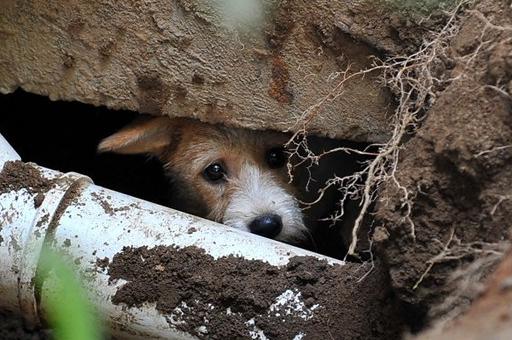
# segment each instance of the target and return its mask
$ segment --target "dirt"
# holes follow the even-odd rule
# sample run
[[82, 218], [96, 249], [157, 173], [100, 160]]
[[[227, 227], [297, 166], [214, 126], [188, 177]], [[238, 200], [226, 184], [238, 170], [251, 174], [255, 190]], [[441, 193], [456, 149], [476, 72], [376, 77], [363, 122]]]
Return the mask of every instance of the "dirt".
[[[274, 339], [290, 339], [302, 333], [306, 339], [375, 339], [396, 338], [401, 330], [401, 322], [392, 296], [386, 286], [386, 274], [377, 266], [362, 282], [357, 281], [370, 269], [370, 265], [330, 265], [325, 261], [310, 257], [294, 257], [285, 267], [276, 267], [261, 261], [244, 259], [232, 256], [215, 259], [197, 247], [178, 248], [159, 246], [151, 249], [145, 247], [135, 248], [125, 247], [122, 252], [115, 255], [107, 270], [111, 281], [122, 279], [129, 281], [116, 292], [112, 300], [116, 304], [124, 304], [129, 307], [140, 306], [146, 302], [156, 302], [156, 308], [177, 328], [203, 338], [214, 339], [237, 338], [251, 338], [251, 332], [263, 331], [267, 337]], [[290, 300], [283, 299], [283, 293], [290, 294]], [[282, 299], [283, 305], [275, 304]]]
[[114, 210], [110, 204], [107, 200], [109, 198], [105, 198], [101, 195], [97, 193], [94, 192], [90, 194], [97, 203], [100, 204], [105, 213], [106, 213], [112, 216], [114, 215]]
[[98, 267], [104, 270], [105, 269], [107, 268], [110, 262], [108, 257], [105, 257], [101, 259], [99, 258], [97, 258], [96, 263], [97, 267]]
[[[0, 194], [21, 190], [22, 188], [26, 189], [29, 193], [33, 194], [37, 193], [34, 199], [34, 207], [39, 207], [44, 199], [44, 194], [53, 187], [54, 182], [45, 178], [38, 169], [27, 163], [19, 161], [9, 161], [4, 164], [4, 166], [0, 174]], [[16, 239], [11, 236], [11, 245], [17, 249], [21, 249]], [[7, 210], [2, 217], [9, 223], [9, 216]], [[0, 245], [2, 245], [4, 238], [0, 236]], [[2, 224], [0, 224], [0, 231], [2, 228]]]
[[39, 208], [43, 202], [45, 197], [46, 196], [42, 193], [38, 193], [34, 198], [34, 206], [35, 208]]
[[[377, 208], [375, 225], [377, 229], [375, 235], [376, 255], [388, 265], [392, 287], [400, 299], [411, 307], [411, 323], [418, 327], [445, 316], [453, 310], [469, 305], [473, 297], [461, 294], [459, 285], [449, 278], [458, 270], [463, 270], [474, 260], [483, 260], [499, 247], [500, 242], [507, 240], [512, 218], [512, 120], [512, 102], [507, 84], [511, 82], [512, 50], [510, 42], [512, 30], [487, 28], [480, 14], [492, 21], [493, 25], [512, 25], [512, 9], [503, 1], [480, 1], [474, 8], [478, 12], [468, 13], [462, 21], [460, 32], [450, 43], [451, 59], [444, 62], [455, 64], [453, 68], [445, 68], [451, 77], [459, 77], [437, 95], [437, 99], [422, 126], [402, 151], [396, 178], [407, 190], [413, 206], [411, 215], [416, 237], [411, 237], [411, 224], [407, 221], [402, 192], [391, 182], [381, 193]], [[482, 266], [474, 280], [481, 281], [494, 266]], [[484, 45], [480, 46], [478, 38], [482, 34]], [[436, 262], [429, 268], [432, 258]], [[444, 303], [452, 297], [451, 304]]]
[[[4, 168], [0, 173], [0, 194], [18, 190], [25, 188], [30, 194], [41, 194], [46, 192], [52, 188], [54, 184], [53, 181], [49, 180], [42, 176], [41, 172], [36, 168], [29, 164], [21, 161], [9, 161], [4, 164]], [[39, 200], [34, 201], [34, 205], [39, 204]]]
[[48, 228], [47, 239], [52, 239], [54, 230], [56, 229], [60, 222], [60, 219], [63, 215], [65, 211], [71, 204], [75, 203], [82, 190], [84, 183], [88, 183], [88, 181], [84, 179], [78, 179], [71, 184], [62, 198], [57, 207]]
[[92, 196], [94, 201], [98, 203], [102, 208], [105, 213], [111, 216], [114, 216], [116, 212], [129, 210], [130, 206], [117, 207], [113, 207], [110, 203], [110, 201], [112, 197], [108, 195], [106, 197], [102, 194], [93, 192], [91, 195]]

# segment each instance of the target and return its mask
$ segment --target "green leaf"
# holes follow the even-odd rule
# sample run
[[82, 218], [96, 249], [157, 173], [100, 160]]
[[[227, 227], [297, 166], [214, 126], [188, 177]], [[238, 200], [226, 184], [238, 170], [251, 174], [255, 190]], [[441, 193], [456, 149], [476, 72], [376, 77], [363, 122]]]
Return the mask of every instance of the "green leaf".
[[41, 255], [36, 283], [41, 287], [50, 274], [56, 279], [51, 281], [56, 285], [44, 290], [45, 301], [47, 313], [47, 320], [53, 330], [54, 340], [97, 340], [102, 339], [100, 323], [95, 310], [89, 300], [86, 292], [77, 279], [72, 266], [61, 259], [58, 254], [51, 250], [44, 248]]

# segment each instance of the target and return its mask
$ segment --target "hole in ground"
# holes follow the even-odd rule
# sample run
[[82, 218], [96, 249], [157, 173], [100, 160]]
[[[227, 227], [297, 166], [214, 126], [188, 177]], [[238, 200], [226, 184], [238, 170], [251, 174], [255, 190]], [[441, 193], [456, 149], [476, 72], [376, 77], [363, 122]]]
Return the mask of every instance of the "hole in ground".
[[[72, 171], [81, 173], [92, 178], [95, 184], [162, 205], [169, 205], [171, 194], [174, 190], [171, 183], [166, 177], [159, 160], [142, 155], [121, 155], [110, 153], [100, 153], [96, 151], [98, 143], [104, 138], [118, 131], [141, 115], [135, 112], [110, 110], [104, 107], [97, 107], [76, 102], [51, 101], [47, 98], [18, 90], [12, 94], [0, 96], [0, 104], [5, 114], [0, 115], [0, 132], [11, 144], [24, 160], [34, 162], [42, 166], [65, 172]], [[325, 222], [312, 234], [316, 244], [307, 248], [322, 254], [338, 258], [344, 258], [348, 246], [347, 233], [342, 233], [341, 228], [347, 228], [347, 223], [339, 223], [332, 227], [329, 222]], [[321, 166], [330, 165], [327, 180], [334, 172], [339, 176], [358, 170], [359, 162], [364, 159], [343, 153], [335, 153], [336, 163], [328, 159], [320, 161]], [[362, 143], [340, 142], [314, 137], [309, 137], [310, 144], [328, 149], [339, 145], [361, 149], [368, 145]], [[327, 204], [331, 210], [337, 208], [337, 193], [335, 189], [328, 200], [323, 200], [321, 204]], [[352, 215], [356, 214], [357, 204], [352, 209]]]

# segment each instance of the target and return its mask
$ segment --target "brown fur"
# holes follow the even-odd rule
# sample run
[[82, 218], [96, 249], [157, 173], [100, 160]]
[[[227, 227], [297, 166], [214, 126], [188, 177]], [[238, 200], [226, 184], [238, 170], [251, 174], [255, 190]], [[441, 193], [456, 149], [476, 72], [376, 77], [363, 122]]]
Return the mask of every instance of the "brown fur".
[[[184, 118], [153, 117], [141, 119], [102, 141], [98, 148], [100, 152], [109, 151], [126, 154], [143, 153], [154, 155], [161, 160], [174, 184], [173, 188], [178, 189], [172, 193], [173, 199], [170, 206], [189, 213], [223, 223], [226, 211], [232, 200], [233, 195], [243, 190], [244, 181], [240, 181], [240, 171], [245, 163], [259, 170], [260, 175], [271, 179], [272, 184], [282, 189], [289, 195], [299, 201], [310, 202], [316, 198], [318, 190], [333, 173], [342, 176], [353, 172], [356, 164], [355, 160], [339, 155], [329, 155], [322, 162], [322, 166], [314, 166], [308, 169], [298, 167], [294, 174], [294, 181], [290, 185], [286, 166], [272, 170], [265, 161], [265, 154], [269, 149], [282, 146], [288, 141], [289, 135], [281, 133], [265, 131], [254, 131], [207, 124], [191, 119]], [[319, 228], [319, 219], [329, 216], [335, 208], [338, 193], [332, 188], [321, 203], [300, 212], [294, 213], [302, 222], [302, 228], [296, 220], [292, 224], [292, 228], [296, 228], [296, 235], [289, 234], [286, 238], [276, 238], [285, 241], [303, 245], [306, 239], [311, 240], [311, 235], [305, 227], [314, 232], [318, 230], [321, 239], [320, 250], [333, 244], [333, 255], [339, 256], [344, 248], [337, 245], [350, 241], [338, 239], [341, 234], [331, 227]], [[219, 185], [210, 183], [205, 179], [203, 172], [205, 168], [212, 163], [221, 163], [228, 171], [227, 181]], [[322, 140], [312, 138], [311, 148], [314, 152], [321, 153], [323, 148], [331, 148], [338, 146], [337, 142]], [[305, 189], [310, 175], [314, 178], [310, 183], [310, 191]]]
[[196, 194], [184, 194], [195, 201], [193, 205], [201, 205], [206, 207], [207, 214], [201, 213], [204, 217], [221, 222], [223, 218], [226, 206], [236, 185], [236, 180], [230, 180], [227, 186], [212, 185], [203, 179], [203, 169], [210, 164], [219, 161], [228, 169], [231, 179], [236, 179], [243, 164], [248, 163], [255, 165], [263, 171], [271, 171], [275, 179], [289, 192], [295, 195], [297, 190], [289, 183], [286, 168], [270, 169], [265, 163], [265, 152], [274, 147], [282, 146], [288, 139], [287, 135], [274, 132], [261, 132], [210, 125], [192, 119], [160, 117], [140, 120], [102, 141], [98, 148], [100, 152], [111, 151], [125, 154], [138, 153], [146, 153], [155, 155], [160, 159], [173, 178], [183, 184], [191, 187], [186, 189]]

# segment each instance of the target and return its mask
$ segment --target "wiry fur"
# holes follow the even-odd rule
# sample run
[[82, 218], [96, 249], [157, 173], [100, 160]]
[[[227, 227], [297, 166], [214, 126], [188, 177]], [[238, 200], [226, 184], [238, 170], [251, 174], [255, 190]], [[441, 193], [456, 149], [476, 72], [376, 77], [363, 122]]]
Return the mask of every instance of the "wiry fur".
[[304, 224], [301, 211], [295, 197], [290, 194], [284, 187], [279, 184], [270, 171], [265, 172], [256, 166], [246, 163], [242, 167], [239, 178], [231, 181], [233, 193], [225, 210], [224, 215], [223, 222], [227, 225], [240, 229], [249, 231], [247, 225], [258, 216], [271, 213], [281, 216], [283, 223], [283, 229], [276, 239], [294, 243], [302, 241], [307, 235], [307, 230]]
[[[307, 240], [309, 235], [297, 198], [302, 199], [301, 190], [288, 183], [288, 174], [285, 166], [272, 170], [265, 161], [265, 152], [272, 148], [281, 146], [289, 139], [285, 134], [270, 132], [261, 132], [210, 125], [189, 119], [160, 117], [137, 122], [102, 141], [99, 146], [99, 150], [123, 153], [148, 153], [159, 157], [170, 174], [179, 185], [182, 196], [188, 198], [184, 206], [185, 210], [242, 230], [248, 230], [248, 224], [258, 216], [268, 213], [279, 215], [283, 223], [283, 230], [274, 238], [287, 242], [298, 244]], [[222, 163], [228, 171], [226, 182], [219, 184], [211, 183], [204, 179], [203, 170], [214, 162]]]

